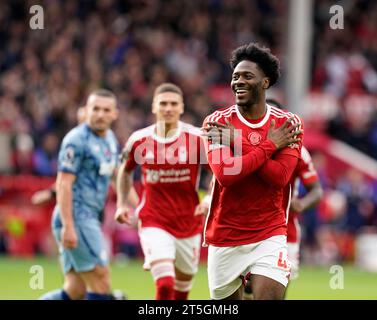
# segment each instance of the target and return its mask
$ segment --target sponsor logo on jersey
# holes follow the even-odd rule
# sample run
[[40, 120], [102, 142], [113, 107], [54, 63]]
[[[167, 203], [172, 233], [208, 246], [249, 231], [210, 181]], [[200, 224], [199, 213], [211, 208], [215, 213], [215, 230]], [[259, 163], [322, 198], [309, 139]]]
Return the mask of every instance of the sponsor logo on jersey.
[[73, 167], [74, 160], [75, 156], [75, 151], [73, 147], [67, 147], [65, 150], [63, 157], [62, 164], [64, 167], [68, 167], [69, 168]]
[[174, 183], [187, 181], [191, 180], [191, 170], [187, 168], [188, 169], [180, 169], [178, 170], [174, 169], [170, 169], [166, 170], [162, 169], [157, 170], [149, 169], [146, 170], [146, 182], [149, 183], [155, 184], [156, 183]]
[[99, 172], [100, 175], [111, 176], [112, 176], [113, 173], [115, 168], [115, 164], [112, 160], [112, 162], [101, 162]]

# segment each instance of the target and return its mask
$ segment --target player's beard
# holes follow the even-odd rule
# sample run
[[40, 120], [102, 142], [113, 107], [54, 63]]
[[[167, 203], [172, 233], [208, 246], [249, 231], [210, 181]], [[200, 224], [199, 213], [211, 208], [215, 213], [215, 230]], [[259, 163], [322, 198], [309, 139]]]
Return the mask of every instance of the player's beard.
[[95, 122], [94, 122], [90, 125], [91, 129], [99, 135], [104, 135], [109, 127], [109, 126], [102, 121], [102, 123], [97, 121]]
[[260, 98], [261, 94], [262, 83], [261, 81], [250, 86], [249, 94], [249, 98], [243, 102], [237, 102], [237, 105], [241, 107], [251, 107], [255, 104], [257, 104]]

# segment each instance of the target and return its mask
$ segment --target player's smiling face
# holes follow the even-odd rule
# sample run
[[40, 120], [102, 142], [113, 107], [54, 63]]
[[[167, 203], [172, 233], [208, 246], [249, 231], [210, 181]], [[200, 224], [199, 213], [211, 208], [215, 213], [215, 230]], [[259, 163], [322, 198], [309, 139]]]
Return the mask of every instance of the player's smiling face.
[[156, 122], [163, 122], [169, 125], [174, 125], [178, 123], [181, 114], [183, 114], [184, 106], [182, 97], [180, 94], [173, 92], [164, 92], [155, 96], [153, 102], [152, 108], [152, 112], [156, 115]]
[[101, 135], [105, 134], [106, 130], [109, 129], [113, 121], [116, 120], [117, 116], [116, 102], [114, 98], [94, 95], [92, 95], [88, 98], [87, 107], [87, 119], [88, 123], [92, 130], [96, 132], [97, 134]]
[[266, 78], [263, 72], [256, 63], [247, 60], [243, 60], [236, 66], [232, 74], [231, 87], [235, 95], [237, 105], [242, 106], [250, 106], [254, 104], [258, 101], [263, 89], [262, 83], [266, 88], [268, 85], [268, 78]]

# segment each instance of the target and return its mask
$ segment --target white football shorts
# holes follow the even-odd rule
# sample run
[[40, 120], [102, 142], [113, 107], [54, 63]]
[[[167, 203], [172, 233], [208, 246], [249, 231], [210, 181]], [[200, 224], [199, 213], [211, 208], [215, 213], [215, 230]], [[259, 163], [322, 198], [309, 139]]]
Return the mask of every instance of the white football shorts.
[[163, 259], [171, 259], [175, 260], [175, 267], [183, 273], [190, 275], [192, 275], [196, 273], [198, 269], [201, 241], [201, 234], [198, 234], [191, 237], [179, 239], [175, 237], [163, 229], [155, 227], [147, 227], [139, 229], [139, 233], [141, 244], [145, 259], [144, 265], [144, 269], [149, 270], [152, 262]]
[[211, 299], [220, 300], [228, 297], [234, 293], [243, 283], [243, 279], [247, 278], [254, 274], [262, 275], [278, 282], [287, 287], [290, 275], [290, 263], [287, 256], [287, 247], [286, 236], [278, 235], [269, 238], [259, 242], [245, 245], [226, 247], [218, 247], [210, 245], [208, 249], [208, 276], [210, 295]]

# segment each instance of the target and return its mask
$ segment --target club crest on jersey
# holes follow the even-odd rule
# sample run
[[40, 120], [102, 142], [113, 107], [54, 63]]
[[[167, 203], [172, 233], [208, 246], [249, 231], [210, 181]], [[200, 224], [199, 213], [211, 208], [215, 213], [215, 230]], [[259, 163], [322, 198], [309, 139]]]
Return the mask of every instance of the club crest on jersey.
[[248, 138], [249, 142], [253, 145], [258, 145], [261, 141], [262, 137], [261, 136], [258, 132], [254, 131], [250, 133], [249, 132]]

